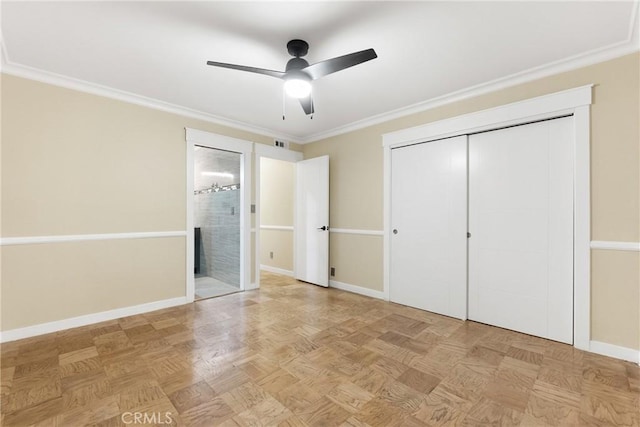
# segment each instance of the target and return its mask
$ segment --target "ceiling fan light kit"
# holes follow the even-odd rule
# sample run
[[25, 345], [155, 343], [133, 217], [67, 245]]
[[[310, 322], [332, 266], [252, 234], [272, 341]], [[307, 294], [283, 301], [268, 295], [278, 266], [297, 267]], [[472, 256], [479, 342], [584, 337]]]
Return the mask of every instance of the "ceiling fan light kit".
[[284, 87], [286, 94], [294, 98], [304, 98], [310, 95], [312, 90], [311, 79], [308, 75], [301, 71], [295, 70], [287, 73], [287, 77], [285, 79]]
[[365, 62], [378, 57], [374, 49], [368, 49], [323, 61], [310, 65], [302, 57], [308, 53], [309, 45], [305, 40], [295, 39], [287, 42], [287, 51], [294, 57], [288, 61], [284, 72], [240, 65], [211, 61], [207, 61], [207, 65], [238, 70], [271, 76], [284, 80], [284, 90], [287, 95], [298, 99], [306, 115], [312, 115], [314, 111], [314, 104], [312, 98], [312, 81], [322, 77]]

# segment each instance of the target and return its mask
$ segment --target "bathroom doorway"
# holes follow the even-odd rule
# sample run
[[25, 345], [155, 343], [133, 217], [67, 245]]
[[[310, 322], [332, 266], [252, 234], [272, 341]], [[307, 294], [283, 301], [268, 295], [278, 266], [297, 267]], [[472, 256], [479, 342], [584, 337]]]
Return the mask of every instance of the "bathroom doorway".
[[196, 301], [241, 291], [241, 199], [240, 182], [242, 154], [203, 146], [194, 145], [193, 204], [194, 262], [192, 267], [194, 275], [194, 296]]

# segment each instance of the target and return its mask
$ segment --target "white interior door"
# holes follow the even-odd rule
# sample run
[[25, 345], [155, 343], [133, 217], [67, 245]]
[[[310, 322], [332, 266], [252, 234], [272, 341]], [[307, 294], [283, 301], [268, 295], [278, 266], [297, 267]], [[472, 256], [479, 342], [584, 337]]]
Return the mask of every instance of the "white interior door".
[[466, 319], [467, 285], [467, 136], [452, 138], [393, 149], [391, 156], [391, 221], [392, 227], [390, 261], [390, 301], [462, 319]]
[[469, 270], [469, 319], [571, 344], [573, 331], [573, 118], [563, 118], [469, 136]]
[[296, 162], [296, 179], [294, 237], [294, 250], [295, 254], [294, 273], [296, 279], [326, 287], [329, 283], [329, 156], [323, 156]]

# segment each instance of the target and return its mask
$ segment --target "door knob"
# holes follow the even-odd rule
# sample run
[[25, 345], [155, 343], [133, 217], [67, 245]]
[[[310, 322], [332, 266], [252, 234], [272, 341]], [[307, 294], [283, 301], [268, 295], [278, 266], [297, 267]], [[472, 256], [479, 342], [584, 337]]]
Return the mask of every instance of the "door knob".
[[398, 230], [397, 229], [393, 229], [392, 233], [393, 231], [393, 234], [398, 234]]
[[324, 231], [328, 230], [328, 226], [323, 226], [316, 229]]

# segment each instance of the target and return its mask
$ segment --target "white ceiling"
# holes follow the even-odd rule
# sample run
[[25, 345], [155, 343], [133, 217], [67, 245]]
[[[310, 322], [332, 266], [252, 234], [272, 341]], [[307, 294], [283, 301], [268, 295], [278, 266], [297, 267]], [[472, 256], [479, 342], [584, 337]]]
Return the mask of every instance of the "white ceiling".
[[[637, 3], [608, 1], [530, 2], [297, 2], [14, 2], [2, 1], [3, 70], [8, 73], [34, 75], [42, 71], [141, 96], [145, 102], [163, 101], [164, 106], [186, 108], [194, 115], [298, 142], [305, 142], [395, 114], [425, 105], [430, 101], [522, 73], [569, 66], [567, 61], [610, 56], [623, 49], [637, 49], [637, 28], [633, 34]], [[314, 81], [315, 115], [311, 121], [293, 98], [286, 101], [286, 120], [282, 120], [282, 81], [271, 77], [204, 65], [208, 59], [283, 71], [289, 57], [285, 44], [292, 38], [302, 38], [311, 44], [306, 59], [311, 63], [373, 47], [380, 58]]]

